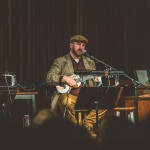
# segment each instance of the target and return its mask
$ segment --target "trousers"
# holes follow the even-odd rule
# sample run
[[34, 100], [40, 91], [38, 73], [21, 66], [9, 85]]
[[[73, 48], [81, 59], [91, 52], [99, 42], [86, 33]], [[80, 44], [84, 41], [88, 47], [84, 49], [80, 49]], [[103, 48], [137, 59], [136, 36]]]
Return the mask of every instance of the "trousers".
[[[75, 110], [74, 110], [77, 99], [77, 96], [75, 96], [71, 94], [67, 95], [68, 94], [61, 94], [58, 100], [58, 105], [60, 109], [61, 114], [64, 115], [65, 112], [65, 118], [69, 120], [75, 125], [77, 125], [78, 122], [76, 117], [75, 114]], [[91, 110], [83, 119], [83, 125], [86, 127], [94, 128], [93, 127], [96, 122], [96, 112], [95, 110]], [[98, 120], [102, 119], [104, 116], [107, 110], [98, 110]], [[65, 109], [66, 106], [66, 111]]]

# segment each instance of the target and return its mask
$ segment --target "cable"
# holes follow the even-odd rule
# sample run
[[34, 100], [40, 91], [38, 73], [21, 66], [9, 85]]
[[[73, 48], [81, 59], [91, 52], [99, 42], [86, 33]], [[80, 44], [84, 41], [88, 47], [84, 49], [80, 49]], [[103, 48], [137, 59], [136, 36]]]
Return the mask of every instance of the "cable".
[[67, 108], [68, 103], [68, 99], [70, 92], [71, 88], [67, 91], [66, 95], [67, 93], [67, 98], [65, 107], [63, 115], [63, 119], [65, 119]]
[[7, 87], [9, 95], [9, 97], [12, 105], [12, 100], [10, 90], [6, 76], [5, 75], [5, 80]]
[[16, 84], [23, 89], [25, 91], [30, 91], [35, 90], [35, 86], [36, 85], [32, 84], [33, 86], [34, 87], [30, 89], [26, 89], [26, 87], [24, 87], [18, 83]]
[[110, 77], [108, 75], [108, 85], [106, 90], [102, 98], [101, 103], [101, 105], [103, 101], [110, 87]]
[[[9, 96], [11, 104], [11, 106], [13, 102], [12, 99], [9, 86], [8, 83], [6, 76], [5, 75], [5, 80], [8, 91]], [[9, 116], [10, 119], [10, 123], [11, 121], [12, 116], [10, 110], [8, 113], [10, 117]], [[4, 105], [4, 110], [5, 108], [5, 103]]]

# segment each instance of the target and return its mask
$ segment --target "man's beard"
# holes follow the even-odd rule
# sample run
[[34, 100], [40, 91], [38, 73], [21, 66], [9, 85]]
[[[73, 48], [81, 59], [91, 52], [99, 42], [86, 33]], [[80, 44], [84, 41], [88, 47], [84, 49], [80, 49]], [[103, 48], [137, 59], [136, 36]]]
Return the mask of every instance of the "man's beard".
[[[75, 50], [76, 49], [72, 48], [72, 53], [77, 57], [79, 57], [83, 54], [81, 53], [78, 54]], [[83, 51], [81, 50], [79, 49], [79, 51]]]

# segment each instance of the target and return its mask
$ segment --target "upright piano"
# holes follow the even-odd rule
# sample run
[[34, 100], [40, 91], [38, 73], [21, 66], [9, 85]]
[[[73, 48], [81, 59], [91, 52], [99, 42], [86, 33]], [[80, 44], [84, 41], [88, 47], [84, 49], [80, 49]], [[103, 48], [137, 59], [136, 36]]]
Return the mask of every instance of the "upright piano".
[[149, 119], [150, 115], [150, 85], [144, 86], [146, 87], [141, 86], [137, 86], [137, 98], [136, 100], [135, 92], [135, 88], [133, 84], [129, 81], [125, 82], [126, 81], [120, 81], [120, 86], [124, 87], [123, 88], [122, 94], [120, 100], [118, 104], [119, 106], [128, 107], [136, 106], [136, 102], [138, 99], [138, 121], [139, 123], [143, 123]]

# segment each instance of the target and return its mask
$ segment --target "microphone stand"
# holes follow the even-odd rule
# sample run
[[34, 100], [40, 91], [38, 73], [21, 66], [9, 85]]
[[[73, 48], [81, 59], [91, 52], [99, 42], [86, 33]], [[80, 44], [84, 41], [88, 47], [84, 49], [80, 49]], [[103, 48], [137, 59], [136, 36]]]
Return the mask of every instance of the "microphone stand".
[[49, 88], [48, 90], [49, 86], [46, 82], [44, 82], [41, 84], [39, 85], [42, 86], [44, 89], [45, 102], [44, 100], [46, 107], [49, 107]]
[[[134, 89], [135, 99], [135, 109], [136, 107], [135, 115], [136, 113], [135, 118], [135, 123], [138, 124], [138, 87], [139, 85], [143, 87], [145, 87], [143, 84], [136, 80], [132, 78], [126, 74], [123, 74], [124, 76], [131, 80], [134, 85]], [[119, 71], [117, 69], [109, 65], [102, 61], [101, 61], [93, 56], [88, 54], [89, 53], [85, 52], [85, 55], [91, 59], [95, 60], [100, 63], [104, 65], [106, 66], [104, 67], [108, 67], [112, 69], [110, 70], [114, 69], [112, 70]]]

